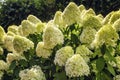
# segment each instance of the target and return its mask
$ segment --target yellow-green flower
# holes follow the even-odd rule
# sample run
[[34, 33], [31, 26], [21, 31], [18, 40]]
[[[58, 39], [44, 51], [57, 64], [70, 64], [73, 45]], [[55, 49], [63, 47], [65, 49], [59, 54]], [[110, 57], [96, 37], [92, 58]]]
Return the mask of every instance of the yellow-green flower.
[[80, 36], [80, 39], [81, 43], [91, 44], [95, 37], [95, 35], [97, 31], [94, 29], [90, 27], [85, 27], [87, 28], [84, 28]]
[[80, 13], [84, 10], [86, 10], [85, 6], [83, 5], [82, 5], [78, 6], [78, 7], [80, 11]]
[[14, 25], [10, 26], [9, 26], [7, 30], [8, 30], [8, 33], [10, 31], [17, 35], [18, 33], [18, 26]]
[[113, 25], [113, 29], [114, 27], [117, 32], [120, 31], [120, 19], [119, 19], [115, 21]]
[[13, 45], [13, 41], [14, 37], [13, 36], [9, 36], [7, 34], [4, 38], [4, 47], [9, 51], [13, 51], [14, 50]]
[[62, 48], [58, 50], [57, 50], [54, 61], [54, 63], [59, 65], [60, 66], [65, 66], [65, 64], [68, 58], [72, 57], [74, 53], [74, 51], [71, 46], [66, 46]]
[[97, 33], [96, 32], [95, 38], [92, 43], [92, 46], [97, 47], [98, 47], [104, 44], [105, 43], [107, 45], [114, 46], [117, 44], [115, 43], [119, 38], [119, 37], [116, 31], [112, 26], [113, 25], [108, 24], [106, 25], [105, 25], [101, 28], [100, 29]]
[[27, 35], [32, 34], [36, 32], [36, 28], [34, 24], [27, 20], [23, 20], [21, 24], [22, 26], [22, 32], [24, 36], [29, 36]]
[[5, 32], [3, 28], [2, 27], [1, 25], [0, 27], [0, 44], [3, 44], [4, 40]]
[[48, 49], [44, 48], [44, 42], [39, 42], [37, 45], [36, 50], [36, 54], [38, 57], [47, 58], [52, 54], [52, 53], [51, 49]]
[[75, 23], [78, 23], [80, 20], [80, 12], [78, 7], [75, 3], [71, 2], [70, 2], [63, 12], [63, 16], [62, 14], [63, 20], [66, 24], [67, 25], [71, 25]]
[[114, 12], [113, 10], [111, 13], [110, 11], [109, 15], [108, 13], [104, 19], [103, 18], [102, 24], [105, 25], [109, 23], [109, 19], [110, 19]]
[[33, 23], [34, 24], [41, 23], [41, 20], [37, 18], [37, 17], [33, 15], [29, 15], [27, 18], [27, 20]]
[[116, 12], [114, 12], [111, 16], [109, 20], [109, 23], [112, 24], [118, 19], [120, 18], [120, 13]]
[[46, 80], [45, 76], [41, 69], [41, 67], [40, 67], [36, 65], [34, 66], [30, 69], [21, 70], [19, 74], [19, 76], [21, 79], [22, 80]]
[[25, 37], [24, 37], [17, 35], [16, 35], [13, 40], [13, 46], [15, 51], [17, 52], [21, 52], [26, 51], [31, 48], [34, 48], [34, 43]]
[[65, 28], [66, 26], [65, 27], [65, 22], [63, 22], [62, 12], [61, 11], [57, 11], [55, 14], [55, 15], [53, 20], [55, 25], [56, 25], [60, 28]]
[[48, 23], [43, 34], [43, 37], [44, 47], [48, 49], [52, 49], [58, 44], [62, 44], [64, 41], [64, 37], [62, 33], [55, 25], [49, 24], [48, 26]]
[[84, 17], [82, 23], [83, 28], [90, 27], [95, 29], [98, 30], [102, 27], [102, 25], [99, 19], [95, 16], [91, 15], [88, 15]]
[[116, 75], [114, 78], [113, 76], [113, 80], [120, 80], [120, 75]]
[[74, 55], [70, 58], [67, 60], [65, 67], [66, 75], [69, 77], [78, 77], [85, 76], [86, 75], [87, 77], [90, 72], [89, 67], [82, 57], [81, 58], [80, 54], [76, 54]]
[[1, 60], [0, 61], [0, 70], [7, 70], [8, 69], [8, 65], [5, 61]]
[[44, 31], [45, 27], [46, 24], [44, 23], [37, 23], [36, 26], [37, 33], [40, 33]]
[[0, 80], [2, 80], [2, 78], [4, 74], [4, 72], [2, 71], [0, 71]]
[[3, 53], [3, 49], [0, 45], [0, 55], [4, 54]]

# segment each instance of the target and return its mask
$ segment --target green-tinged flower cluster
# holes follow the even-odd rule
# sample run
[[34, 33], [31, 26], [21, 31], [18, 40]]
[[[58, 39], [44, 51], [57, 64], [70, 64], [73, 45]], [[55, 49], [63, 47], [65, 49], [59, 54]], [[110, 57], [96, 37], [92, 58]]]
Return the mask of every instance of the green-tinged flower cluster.
[[47, 25], [43, 34], [43, 38], [44, 46], [46, 49], [52, 49], [58, 44], [63, 44], [64, 40], [64, 38], [63, 34], [56, 26], [51, 24], [52, 25]]
[[0, 55], [4, 54], [3, 53], [3, 49], [4, 48], [0, 47]]
[[54, 63], [59, 65], [60, 66], [65, 66], [65, 64], [68, 59], [69, 58], [73, 56], [74, 55], [74, 51], [71, 46], [67, 46], [63, 47], [61, 49], [57, 50], [54, 61]]
[[68, 5], [63, 12], [62, 17], [63, 17], [63, 21], [64, 21], [66, 25], [71, 25], [75, 23], [78, 23], [80, 20], [80, 12], [78, 6], [74, 3], [72, 2], [68, 4]]
[[96, 32], [95, 38], [92, 44], [93, 47], [98, 47], [104, 44], [105, 42], [106, 45], [115, 46], [116, 45], [116, 41], [120, 38], [119, 37], [116, 31], [112, 26], [113, 25], [108, 24], [106, 26], [105, 24], [102, 28], [101, 27], [97, 33]]
[[120, 19], [119, 19], [115, 21], [113, 25], [113, 29], [114, 27], [117, 32], [119, 32], [120, 30]]
[[26, 51], [31, 48], [34, 48], [34, 43], [25, 37], [24, 37], [17, 35], [16, 35], [13, 40], [13, 46], [15, 51], [19, 53], [20, 52]]
[[11, 32], [17, 35], [18, 33], [18, 26], [14, 25], [10, 26], [9, 26], [7, 31], [10, 32]]
[[116, 61], [116, 66], [120, 72], [120, 56], [116, 56], [118, 57], [115, 57]]
[[29, 15], [27, 18], [27, 20], [34, 24], [41, 23], [41, 20], [37, 18], [37, 17], [33, 15]]
[[80, 39], [81, 43], [84, 43], [90, 45], [94, 39], [95, 37], [95, 35], [97, 31], [94, 29], [90, 27], [85, 27], [87, 28], [83, 29], [82, 34], [81, 32]]
[[89, 60], [90, 56], [94, 53], [88, 49], [85, 45], [81, 45], [77, 47], [76, 50], [76, 54], [80, 54], [86, 62], [91, 61]]
[[82, 57], [81, 58], [80, 54], [76, 54], [74, 55], [70, 58], [67, 60], [65, 67], [66, 75], [70, 77], [76, 77], [85, 76], [86, 75], [87, 77], [89, 73], [90, 75], [90, 71], [89, 67]]
[[19, 75], [21, 79], [22, 80], [46, 80], [45, 76], [40, 67], [35, 65], [35, 67], [34, 65], [31, 69], [27, 69], [20, 71]]
[[52, 50], [50, 49], [46, 49], [44, 46], [44, 42], [39, 42], [37, 45], [36, 50], [36, 54], [38, 57], [47, 58], [52, 54]]
[[0, 27], [0, 44], [3, 44], [4, 40], [5, 31], [4, 30], [1, 25]]

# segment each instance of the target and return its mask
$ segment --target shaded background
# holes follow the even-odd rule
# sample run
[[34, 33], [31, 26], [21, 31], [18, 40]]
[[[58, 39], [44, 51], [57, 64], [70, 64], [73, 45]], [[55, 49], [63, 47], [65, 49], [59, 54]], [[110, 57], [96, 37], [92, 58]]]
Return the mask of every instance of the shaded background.
[[120, 0], [5, 0], [4, 2], [0, 2], [0, 25], [6, 30], [9, 25], [14, 25], [12, 24], [19, 25], [23, 19], [27, 19], [25, 18], [30, 14], [32, 14], [36, 16], [43, 21], [47, 21], [53, 18], [54, 15], [56, 11], [60, 10], [61, 11], [65, 10], [64, 9], [71, 1], [76, 3], [78, 5], [83, 4], [87, 9], [89, 8], [93, 8], [97, 14], [101, 13], [104, 17], [105, 16], [110, 12], [114, 10], [115, 12], [115, 10], [119, 10], [120, 6]]

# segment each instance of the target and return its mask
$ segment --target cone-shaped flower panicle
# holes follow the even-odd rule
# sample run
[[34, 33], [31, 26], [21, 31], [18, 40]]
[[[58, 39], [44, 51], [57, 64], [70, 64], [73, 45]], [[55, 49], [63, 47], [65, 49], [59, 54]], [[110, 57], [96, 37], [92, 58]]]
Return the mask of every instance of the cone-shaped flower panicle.
[[33, 15], [29, 15], [27, 18], [27, 20], [28, 20], [34, 24], [41, 23], [41, 20], [37, 18], [37, 17]]
[[36, 28], [34, 24], [27, 20], [23, 20], [21, 24], [22, 26], [22, 31], [24, 36], [29, 36], [27, 35], [32, 34], [36, 32]]
[[67, 60], [65, 67], [66, 75], [69, 77], [78, 77], [85, 76], [86, 75], [87, 77], [90, 72], [89, 67], [82, 57], [81, 58], [80, 54], [76, 54], [74, 55], [70, 58]]
[[43, 34], [43, 37], [44, 47], [48, 49], [52, 49], [58, 44], [62, 44], [64, 41], [64, 37], [62, 33], [55, 25], [50, 24], [48, 25], [47, 25]]
[[80, 11], [80, 13], [84, 10], [86, 10], [85, 6], [83, 5], [82, 5], [78, 6], [78, 7]]
[[22, 80], [46, 80], [45, 76], [40, 67], [35, 65], [35, 67], [34, 65], [31, 69], [27, 69], [20, 71], [19, 76], [21, 79]]
[[119, 37], [115, 29], [109, 24], [106, 24], [108, 25], [104, 25], [101, 29], [100, 27], [100, 30], [96, 33], [95, 38], [92, 43], [91, 45], [95, 47], [98, 47], [104, 44], [103, 43], [107, 44], [106, 45], [114, 46], [117, 44], [115, 43], [119, 38]]
[[64, 47], [63, 47], [57, 51], [55, 56], [54, 63], [59, 65], [60, 66], [65, 66], [65, 64], [68, 59], [69, 58], [73, 56], [74, 55], [74, 51], [71, 46], [66, 46]]
[[65, 22], [63, 22], [62, 12], [61, 11], [57, 11], [55, 14], [53, 21], [54, 21], [54, 24], [61, 28], [66, 27], [65, 24]]
[[24, 37], [17, 35], [16, 35], [13, 40], [13, 46], [15, 51], [17, 52], [21, 52], [26, 51], [31, 48], [34, 48], [34, 43], [25, 37]]
[[63, 12], [63, 16], [62, 14], [63, 20], [66, 24], [67, 25], [71, 25], [80, 21], [80, 12], [78, 7], [75, 3], [71, 2], [70, 2]]
[[38, 57], [47, 58], [52, 54], [52, 53], [51, 49], [48, 49], [44, 48], [44, 42], [39, 42], [37, 45], [36, 50], [36, 54]]

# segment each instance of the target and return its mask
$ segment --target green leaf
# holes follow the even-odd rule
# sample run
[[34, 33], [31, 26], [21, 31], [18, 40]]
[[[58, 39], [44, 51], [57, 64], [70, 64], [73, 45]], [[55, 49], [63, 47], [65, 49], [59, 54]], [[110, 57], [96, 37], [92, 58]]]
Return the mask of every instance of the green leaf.
[[107, 68], [110, 73], [114, 76], [116, 75], [116, 74], [113, 67], [109, 64], [107, 64]]
[[65, 72], [60, 72], [62, 73], [55, 73], [54, 76], [54, 80], [67, 80], [67, 76], [66, 76]]
[[103, 69], [105, 65], [105, 62], [103, 58], [98, 58], [96, 62], [96, 66], [98, 71], [101, 72]]
[[16, 66], [16, 61], [12, 61], [11, 65], [9, 67], [10, 70], [14, 70]]
[[22, 60], [19, 61], [19, 64], [24, 67], [27, 67], [28, 64], [27, 61], [22, 59]]

